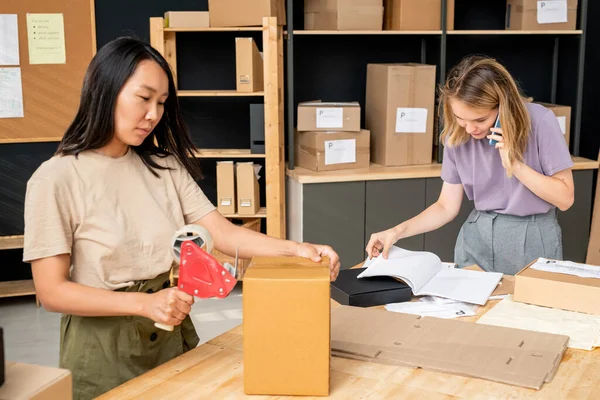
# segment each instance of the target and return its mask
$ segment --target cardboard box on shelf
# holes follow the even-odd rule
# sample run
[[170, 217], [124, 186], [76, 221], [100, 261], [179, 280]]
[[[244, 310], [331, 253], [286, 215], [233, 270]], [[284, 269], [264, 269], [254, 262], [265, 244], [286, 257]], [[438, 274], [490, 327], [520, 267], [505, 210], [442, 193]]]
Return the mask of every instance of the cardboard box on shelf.
[[209, 13], [205, 11], [169, 11], [164, 13], [165, 25], [166, 28], [210, 28]]
[[399, 166], [421, 164], [430, 164], [432, 160], [436, 73], [436, 65], [406, 63], [404, 64], [367, 64], [366, 101], [366, 129], [371, 130], [371, 162], [385, 166]]
[[568, 147], [570, 143], [571, 110], [571, 106], [553, 104], [549, 103], [541, 102], [535, 102], [542, 105], [551, 110], [556, 116], [560, 126], [562, 132], [566, 141]]
[[[562, 268], [562, 262], [552, 260], [548, 265], [552, 268], [548, 270], [541, 270], [533, 267], [539, 259], [536, 259], [515, 275], [515, 284], [513, 297], [514, 301], [548, 307], [591, 314], [600, 315], [600, 279], [592, 277], [584, 277], [558, 272], [557, 268]], [[568, 267], [573, 273], [575, 268], [580, 271], [586, 268], [591, 268], [591, 272], [600, 275], [600, 267], [588, 265], [577, 264], [576, 268]]]
[[296, 138], [296, 158], [298, 166], [315, 171], [324, 171], [363, 168], [368, 168], [370, 163], [370, 132], [367, 130], [362, 130], [358, 133], [350, 132], [297, 132], [295, 136]]
[[[385, 0], [384, 27], [385, 30], [441, 30], [441, 0]], [[454, 30], [454, 6], [455, 0], [447, 0], [446, 25], [447, 30]]]
[[210, 16], [210, 23], [212, 27], [225, 27], [262, 26], [263, 22], [263, 17], [277, 17], [277, 21], [278, 25], [286, 25], [285, 0], [208, 0], [208, 5]]
[[242, 162], [236, 164], [237, 196], [237, 214], [241, 216], [244, 215], [253, 216], [258, 213], [260, 206], [260, 196], [258, 180], [256, 169], [261, 166], [257, 165], [252, 162]]
[[236, 37], [235, 41], [236, 49], [236, 88], [238, 92], [258, 92], [264, 90], [264, 81], [263, 58], [256, 45], [252, 37]]
[[507, 0], [506, 7], [506, 30], [576, 30], [578, 6], [578, 0], [562, 0], [548, 1], [526, 0]]
[[216, 165], [217, 185], [217, 209], [222, 214], [235, 214], [237, 202], [236, 199], [236, 192], [235, 169], [233, 161], [218, 161]]
[[295, 257], [276, 257], [272, 259], [262, 257], [258, 259], [253, 259], [244, 276], [243, 303], [244, 336], [243, 340], [244, 366], [244, 390], [246, 394], [327, 396], [329, 392], [330, 368], [330, 283], [329, 261], [326, 257], [319, 264]]
[[383, 14], [384, 12], [382, 0], [306, 0], [304, 4], [304, 30], [383, 30]]
[[358, 102], [330, 102], [313, 101], [309, 102], [303, 102], [298, 104], [297, 120], [297, 127], [298, 131], [335, 131], [358, 132], [361, 130], [361, 110]]
[[29, 399], [52, 399], [69, 400], [73, 398], [72, 385], [72, 375], [69, 370], [16, 362], [7, 361], [5, 364], [5, 382], [0, 388], [0, 399], [6, 400]]

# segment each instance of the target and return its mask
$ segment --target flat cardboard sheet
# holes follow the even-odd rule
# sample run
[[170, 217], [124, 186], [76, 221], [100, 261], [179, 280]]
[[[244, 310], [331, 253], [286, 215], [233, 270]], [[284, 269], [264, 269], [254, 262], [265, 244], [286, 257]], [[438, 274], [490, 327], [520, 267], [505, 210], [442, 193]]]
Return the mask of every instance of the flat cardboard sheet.
[[568, 336], [491, 326], [456, 320], [443, 319], [390, 312], [383, 310], [343, 306], [331, 310], [331, 335], [332, 355], [341, 357], [394, 365], [403, 365], [489, 380], [536, 389], [540, 389], [545, 382], [550, 382], [557, 370], [568, 343]]

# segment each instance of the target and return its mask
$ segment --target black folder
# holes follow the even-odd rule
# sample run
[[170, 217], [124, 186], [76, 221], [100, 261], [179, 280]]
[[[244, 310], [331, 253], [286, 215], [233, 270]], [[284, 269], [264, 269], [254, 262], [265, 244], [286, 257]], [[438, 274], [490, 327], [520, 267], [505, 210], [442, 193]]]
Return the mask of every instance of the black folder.
[[404, 283], [397, 280], [391, 277], [374, 277], [356, 278], [365, 268], [340, 270], [337, 280], [331, 283], [331, 298], [343, 305], [366, 307], [409, 301], [411, 300], [412, 294], [410, 287]]

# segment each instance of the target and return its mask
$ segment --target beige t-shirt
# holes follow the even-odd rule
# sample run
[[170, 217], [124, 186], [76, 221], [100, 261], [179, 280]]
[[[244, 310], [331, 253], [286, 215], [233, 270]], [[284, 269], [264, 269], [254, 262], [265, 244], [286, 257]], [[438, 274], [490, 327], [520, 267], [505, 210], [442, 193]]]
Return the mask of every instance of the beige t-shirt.
[[24, 262], [29, 262], [36, 259], [67, 253], [71, 254], [71, 281], [99, 288], [114, 289], [130, 286], [136, 281], [150, 279], [169, 270], [173, 261], [170, 241], [175, 231], [187, 224], [194, 223], [215, 209], [185, 168], [172, 156], [164, 158], [154, 157], [158, 164], [176, 168], [172, 170], [155, 170], [161, 178], [154, 176], [135, 152], [131, 148], [125, 156], [113, 158], [91, 151], [82, 152], [79, 156], [55, 156], [41, 165], [28, 181], [25, 202]]

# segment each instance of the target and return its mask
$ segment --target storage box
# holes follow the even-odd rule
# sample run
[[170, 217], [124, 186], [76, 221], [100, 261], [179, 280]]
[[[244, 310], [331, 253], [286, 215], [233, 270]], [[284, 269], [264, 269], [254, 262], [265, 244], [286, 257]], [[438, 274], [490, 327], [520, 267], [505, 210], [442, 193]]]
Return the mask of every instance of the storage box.
[[341, 103], [314, 101], [312, 102], [303, 102], [298, 105], [297, 126], [298, 131], [335, 131], [358, 132], [361, 130], [361, 112], [359, 102], [353, 102]]
[[205, 11], [169, 11], [164, 13], [165, 25], [166, 28], [210, 28], [209, 13]]
[[256, 45], [253, 39], [249, 37], [238, 37], [235, 39], [236, 47], [236, 88], [238, 92], [258, 92], [264, 90], [264, 81], [263, 58]]
[[254, 216], [258, 213], [260, 206], [260, 196], [258, 178], [255, 172], [255, 165], [251, 162], [245, 162], [243, 163], [237, 163], [236, 168], [237, 190], [237, 212], [240, 216], [245, 215]]
[[296, 140], [296, 158], [298, 166], [315, 171], [321, 171], [362, 168], [368, 168], [370, 163], [370, 132], [367, 130], [362, 130], [358, 133], [348, 132], [297, 132], [295, 136]]
[[371, 130], [371, 162], [385, 166], [399, 166], [432, 163], [432, 156], [435, 97], [436, 69], [434, 65], [408, 63], [406, 64], [367, 64], [366, 101], [366, 129]]
[[383, 14], [384, 12], [382, 0], [306, 0], [304, 4], [304, 30], [382, 30], [383, 26]]
[[571, 107], [569, 106], [540, 102], [536, 102], [542, 105], [554, 112], [556, 116], [566, 141], [568, 147], [570, 143], [570, 136], [571, 114]]
[[12, 362], [6, 362], [5, 367], [6, 375], [4, 384], [0, 388], [0, 399], [5, 400], [38, 399], [51, 399], [70, 400], [73, 398], [72, 387], [72, 376], [69, 370], [36, 365]]
[[217, 209], [222, 214], [236, 214], [236, 209], [235, 170], [233, 161], [218, 161], [216, 166], [217, 184]]
[[[384, 27], [385, 30], [441, 30], [441, 0], [385, 0]], [[447, 0], [446, 30], [454, 30], [454, 4], [455, 0]]]
[[[600, 315], [600, 279], [594, 278], [586, 278], [562, 273], [543, 271], [532, 268], [537, 259], [515, 274], [515, 284], [513, 297], [514, 301], [543, 306], [591, 314]], [[600, 266], [597, 270], [600, 274]]]
[[252, 261], [244, 276], [243, 303], [244, 388], [245, 394], [270, 395], [291, 395], [324, 396], [329, 395], [330, 359], [330, 281], [329, 260], [324, 258], [321, 263], [307, 262], [309, 260], [293, 257], [277, 257], [271, 261], [267, 258]]
[[551, 0], [547, 1], [529, 0], [507, 0], [506, 13], [506, 30], [576, 30], [578, 0]]
[[263, 22], [263, 17], [277, 17], [277, 25], [286, 25], [285, 0], [208, 0], [208, 4], [210, 16], [210, 23], [212, 27], [262, 26]]
[[331, 282], [331, 298], [342, 305], [361, 307], [368, 307], [408, 301], [412, 299], [412, 293], [409, 286], [391, 277], [386, 276], [362, 278], [358, 279], [357, 276], [367, 268], [356, 268], [352, 269], [341, 270], [335, 282]]

